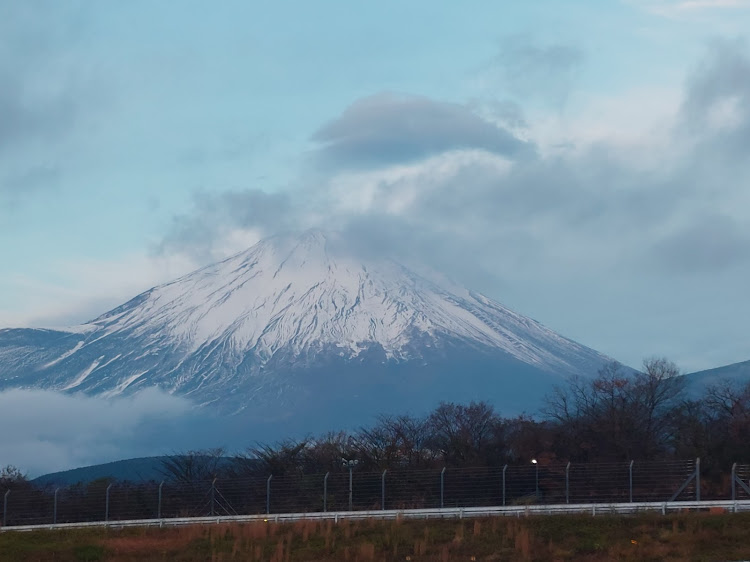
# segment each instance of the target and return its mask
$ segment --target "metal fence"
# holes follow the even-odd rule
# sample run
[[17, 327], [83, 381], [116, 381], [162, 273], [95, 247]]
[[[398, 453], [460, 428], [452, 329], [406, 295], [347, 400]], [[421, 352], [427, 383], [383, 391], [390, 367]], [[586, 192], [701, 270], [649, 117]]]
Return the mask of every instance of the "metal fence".
[[[387, 470], [377, 473], [349, 470], [333, 473], [309, 475], [302, 474], [180, 483], [166, 481], [141, 484], [99, 481], [85, 485], [46, 489], [25, 488], [3, 491], [2, 526], [41, 525], [98, 521], [123, 521], [269, 514], [421, 509], [535, 505], [602, 504], [645, 502], [701, 501], [700, 460], [691, 461], [567, 464], [508, 465], [500, 467], [429, 470]], [[731, 473], [731, 489], [725, 490], [724, 499], [750, 500], [750, 465], [733, 465]]]

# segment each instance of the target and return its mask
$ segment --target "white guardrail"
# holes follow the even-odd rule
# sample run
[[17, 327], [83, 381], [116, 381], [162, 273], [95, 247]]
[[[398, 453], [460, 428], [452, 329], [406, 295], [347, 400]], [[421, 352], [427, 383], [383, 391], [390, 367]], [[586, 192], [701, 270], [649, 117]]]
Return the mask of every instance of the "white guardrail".
[[602, 504], [564, 504], [420, 509], [348, 511], [223, 516], [101, 521], [0, 527], [0, 532], [86, 528], [97, 527], [121, 528], [130, 527], [160, 527], [230, 523], [261, 522], [281, 523], [308, 520], [347, 520], [370, 519], [391, 520], [400, 518], [409, 519], [453, 518], [457, 519], [502, 516], [512, 516], [516, 517], [537, 515], [580, 514], [598, 515], [631, 514], [650, 512], [665, 514], [669, 512], [716, 509], [721, 509], [731, 513], [750, 511], [750, 500], [734, 501], [730, 500], [714, 501], [700, 501], [646, 502]]

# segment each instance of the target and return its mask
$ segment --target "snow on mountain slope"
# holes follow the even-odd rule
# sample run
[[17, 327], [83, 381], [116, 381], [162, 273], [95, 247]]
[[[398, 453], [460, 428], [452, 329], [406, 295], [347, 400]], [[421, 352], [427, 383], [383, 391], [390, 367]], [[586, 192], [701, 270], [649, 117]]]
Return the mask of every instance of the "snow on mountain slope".
[[592, 374], [609, 358], [567, 339], [481, 295], [418, 274], [391, 260], [361, 260], [346, 251], [338, 236], [312, 230], [300, 236], [285, 235], [269, 238], [241, 253], [150, 290], [85, 325], [62, 331], [48, 331], [45, 339], [38, 331], [0, 330], [0, 385], [51, 388], [112, 396], [155, 385], [175, 393], [189, 395], [204, 404], [232, 402], [234, 410], [252, 406], [254, 400], [283, 402], [284, 396], [313, 379], [299, 374], [326, 364], [340, 370], [367, 363], [374, 376], [389, 365], [408, 364], [437, 367], [449, 355], [495, 357], [504, 365], [516, 364], [554, 375]]

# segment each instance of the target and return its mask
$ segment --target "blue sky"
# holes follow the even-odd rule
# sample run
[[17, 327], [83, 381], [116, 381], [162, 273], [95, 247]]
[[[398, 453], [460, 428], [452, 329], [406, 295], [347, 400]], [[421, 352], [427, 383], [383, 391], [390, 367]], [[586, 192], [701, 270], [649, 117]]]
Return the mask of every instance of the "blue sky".
[[750, 2], [741, 0], [672, 0], [493, 2], [299, 2], [210, 2], [0, 1], [0, 322], [0, 327], [61, 325], [88, 320], [155, 284], [242, 249], [275, 230], [322, 225], [346, 231], [366, 249], [425, 262], [566, 335], [636, 367], [644, 357], [663, 354], [688, 371], [750, 359], [744, 323], [750, 315], [750, 162]]

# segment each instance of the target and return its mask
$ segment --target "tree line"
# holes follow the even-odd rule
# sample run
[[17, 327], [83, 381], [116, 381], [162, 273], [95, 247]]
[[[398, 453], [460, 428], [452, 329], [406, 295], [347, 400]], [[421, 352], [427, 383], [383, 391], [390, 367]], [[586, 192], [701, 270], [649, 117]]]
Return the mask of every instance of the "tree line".
[[[444, 402], [425, 415], [382, 415], [371, 425], [355, 431], [340, 431], [270, 444], [258, 443], [241, 452], [230, 454], [223, 448], [177, 453], [163, 458], [161, 470], [166, 480], [178, 483], [197, 482], [202, 480], [311, 474], [346, 471], [355, 462], [358, 471], [407, 470], [498, 466], [529, 463], [533, 458], [544, 464], [571, 462], [575, 463], [678, 460], [700, 457], [706, 474], [726, 472], [733, 462], [750, 462], [750, 382], [743, 385], [726, 381], [710, 387], [699, 398], [686, 395], [685, 381], [675, 364], [664, 358], [647, 359], [638, 372], [614, 363], [604, 366], [594, 378], [572, 377], [549, 393], [538, 415], [503, 416], [487, 401], [459, 404]], [[25, 477], [19, 470], [8, 466], [0, 472], [0, 490], [24, 485]]]
[[615, 362], [604, 366], [594, 378], [573, 377], [554, 389], [546, 398], [540, 414], [505, 417], [488, 402], [483, 401], [466, 404], [442, 403], [426, 415], [382, 415], [371, 425], [352, 432], [340, 431], [270, 444], [257, 444], [238, 454], [229, 455], [222, 449], [191, 451], [170, 456], [162, 463], [165, 477], [178, 482], [225, 478], [259, 477], [271, 474], [277, 476], [345, 471], [355, 462], [359, 471], [406, 470], [499, 466], [536, 460], [541, 463], [576, 463], [688, 459], [701, 457], [707, 473], [725, 471], [734, 462], [750, 462], [750, 383], [743, 386], [725, 382], [708, 388], [703, 397], [691, 398], [685, 393], [685, 381], [675, 364], [663, 357], [645, 360], [641, 371], [632, 371]]

